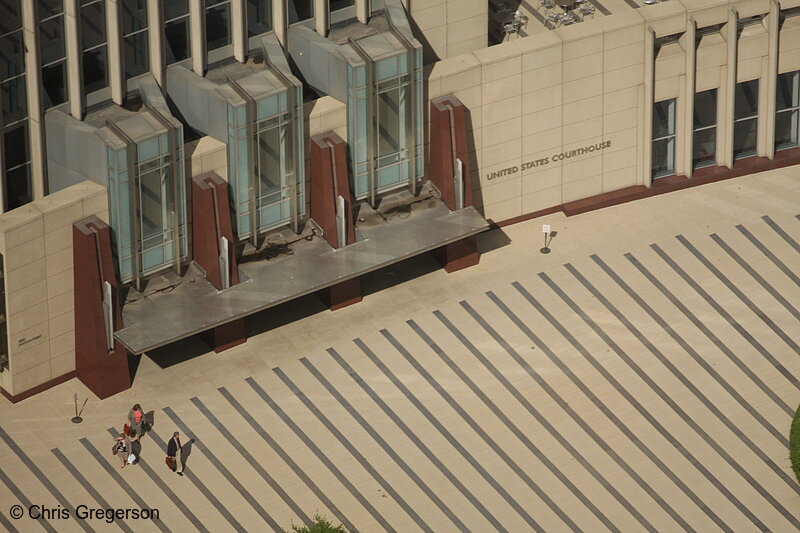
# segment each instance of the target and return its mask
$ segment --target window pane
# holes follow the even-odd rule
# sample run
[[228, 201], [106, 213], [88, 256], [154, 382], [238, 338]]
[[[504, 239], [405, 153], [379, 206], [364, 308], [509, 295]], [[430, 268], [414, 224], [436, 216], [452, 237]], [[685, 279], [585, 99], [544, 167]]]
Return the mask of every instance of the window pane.
[[654, 141], [652, 147], [652, 174], [653, 178], [663, 177], [674, 174], [674, 155], [675, 139], [673, 137], [658, 141]]
[[166, 49], [166, 59], [168, 65], [185, 59], [190, 57], [189, 28], [189, 20], [187, 18], [165, 24], [165, 35], [167, 44]]
[[252, 37], [272, 30], [271, 13], [272, 6], [270, 0], [247, 0], [247, 13], [248, 35]]
[[106, 39], [105, 10], [103, 2], [89, 5], [81, 8], [81, 40], [83, 50], [104, 43]]
[[124, 39], [124, 46], [125, 68], [126, 78], [131, 78], [145, 73], [149, 71], [148, 40], [148, 31], [143, 31]]
[[354, 5], [354, 0], [331, 0], [330, 5], [330, 11], [332, 12]]
[[695, 94], [693, 128], [701, 128], [716, 125], [717, 121], [717, 97], [716, 89]]
[[7, 209], [10, 210], [19, 207], [32, 201], [32, 187], [30, 173], [30, 165], [26, 165], [6, 173], [5, 193]]
[[393, 89], [378, 95], [378, 121], [379, 139], [378, 156], [383, 157], [398, 152], [400, 148], [400, 106], [399, 89]]
[[230, 6], [226, 4], [209, 9], [206, 14], [206, 32], [207, 50], [210, 51], [230, 44]]
[[46, 108], [61, 104], [67, 100], [67, 84], [65, 62], [61, 62], [42, 68], [42, 83], [44, 90], [44, 102]]
[[281, 149], [280, 125], [261, 132], [258, 136], [259, 165], [260, 193], [260, 197], [263, 198], [280, 191], [281, 179], [281, 161], [280, 157]]
[[799, 106], [800, 102], [798, 98], [798, 71], [779, 75], [777, 80], [776, 103], [776, 110], [782, 110]]
[[141, 210], [142, 240], [148, 239], [157, 235], [163, 231], [162, 185], [162, 171], [159, 167], [140, 174], [140, 194]]
[[757, 118], [740, 121], [734, 124], [734, 158], [737, 159], [754, 155], [756, 154], [757, 128]]
[[133, 32], [143, 29], [147, 27], [147, 9], [146, 0], [123, 0], [121, 3], [123, 35], [127, 35]]
[[[42, 20], [63, 12], [63, 0], [38, 0], [38, 14], [39, 20]], [[1, 0], [0, 4], [5, 3], [5, 0]]]
[[0, 93], [2, 100], [2, 114], [4, 123], [11, 123], [24, 118], [27, 116], [27, 101], [25, 77], [23, 76], [0, 84]]
[[736, 85], [735, 106], [734, 118], [736, 119], [749, 117], [757, 115], [758, 109], [758, 80], [751, 80], [753, 81], [743, 82]]
[[716, 153], [716, 127], [693, 132], [693, 168], [698, 168], [708, 166], [713, 166], [716, 162], [715, 151]]
[[288, 0], [289, 24], [290, 24], [309, 19], [313, 17], [313, 0]]
[[653, 107], [653, 117], [652, 138], [655, 139], [674, 134], [675, 130], [674, 109], [675, 99], [655, 103]]
[[775, 149], [782, 149], [794, 147], [798, 145], [798, 110], [796, 109], [791, 111], [778, 113], [776, 114]]
[[188, 14], [189, 11], [188, 0], [169, 0], [164, 3], [164, 12], [165, 20], [169, 20], [173, 18]]
[[27, 121], [6, 129], [4, 136], [4, 168], [7, 170], [29, 162], [29, 151], [27, 129]]
[[18, 32], [11, 35], [8, 35], [0, 39], [0, 77], [1, 80], [24, 73], [24, 49], [22, 43], [22, 32]]
[[47, 64], [65, 57], [65, 43], [64, 36], [63, 17], [57, 17], [39, 24], [40, 36], [41, 60], [42, 64]]
[[21, 28], [22, 24], [21, 1], [19, 0], [0, 0], [0, 33], [4, 33]]
[[105, 88], [108, 85], [107, 74], [107, 67], [106, 46], [83, 53], [83, 82], [86, 94]]

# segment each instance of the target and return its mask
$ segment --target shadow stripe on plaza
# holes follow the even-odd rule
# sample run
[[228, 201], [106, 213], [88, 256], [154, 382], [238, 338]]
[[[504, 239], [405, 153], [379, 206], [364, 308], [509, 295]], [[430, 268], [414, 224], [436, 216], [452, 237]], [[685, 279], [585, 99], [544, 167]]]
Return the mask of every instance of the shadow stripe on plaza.
[[380, 408], [383, 412], [425, 456], [461, 493], [497, 531], [507, 531], [488, 510], [466, 487], [438, 457], [431, 450], [374, 391], [366, 382], [342, 357], [334, 348], [328, 348], [327, 352], [340, 366]]
[[[732, 529], [711, 509], [706, 505], [705, 501], [692, 491], [681, 478], [677, 475], [651, 450], [614, 413], [538, 336], [499, 298], [490, 290], [487, 295], [520, 330], [570, 379], [615, 426], [621, 432], [647, 457], [710, 519], [725, 531], [732, 533]], [[513, 282], [513, 286], [582, 356], [623, 398], [647, 419], [653, 417], [608, 371], [605, 367], [596, 360], [583, 345], [518, 282]], [[522, 357], [511, 357], [532, 377], [538, 382], [543, 379]], [[666, 511], [680, 524], [686, 523], [676, 511]], [[669, 505], [657, 494], [651, 495], [663, 507]], [[688, 526], [683, 526], [687, 531], [694, 529]], [[670, 434], [664, 429], [662, 434]]]
[[[469, 527], [444, 503], [406, 462], [366, 420], [338, 391], [306, 357], [299, 359], [306, 368], [328, 392], [372, 438], [407, 476], [414, 481], [417, 486], [450, 520], [457, 530], [466, 533], [470, 532]], [[293, 383], [290, 388], [296, 396], [299, 391]], [[284, 374], [281, 378], [288, 386], [290, 381]], [[272, 369], [277, 373], [278, 369]]]
[[[30, 459], [27, 455], [6, 432], [1, 426], [0, 429], [0, 440], [3, 440], [6, 444], [22, 462], [34, 476], [50, 493], [62, 507], [71, 511], [70, 516], [80, 525], [82, 529], [88, 533], [94, 532], [94, 529], [84, 520], [78, 519], [75, 512], [75, 508]], [[9, 485], [10, 479], [8, 479], [7, 485], [10, 489], [13, 484]]]
[[[111, 478], [115, 480], [127, 495], [142, 509], [148, 509], [153, 507], [146, 503], [132, 487], [119, 475], [106, 458], [105, 454], [101, 454], [94, 445], [85, 438], [81, 438], [80, 442], [91, 456]], [[171, 531], [160, 518], [152, 520], [163, 533], [170, 533]]]
[[[718, 408], [710, 402], [699, 390], [628, 318], [585, 277], [573, 266], [569, 263], [564, 266], [625, 328], [689, 390], [731, 430], [741, 438], [742, 434]], [[776, 509], [800, 530], [800, 521], [793, 516], [768, 492], [721, 446], [698, 424], [689, 416], [687, 412], [629, 357], [625, 360], [650, 386], [696, 433], [743, 478]], [[767, 526], [727, 488], [722, 483], [717, 488], [749, 518], [754, 525], [762, 530], [768, 530]], [[626, 283], [614, 272], [609, 269], [605, 272], [621, 287], [627, 287]], [[546, 278], [553, 291], [558, 287], [542, 272], [539, 277]], [[559, 289], [558, 290], [562, 298], [567, 295]], [[617, 344], [615, 350], [621, 350]]]
[[[203, 444], [201, 440], [195, 440], [194, 444], [209, 461], [237, 491], [242, 497], [256, 512], [265, 522], [271, 526], [276, 533], [283, 533], [283, 529], [266, 511], [257, 501], [252, 495], [224, 465], [210, 449]], [[170, 407], [162, 409], [178, 428], [183, 435], [188, 436], [195, 434]]]
[[[547, 469], [604, 525], [611, 531], [619, 530], [564, 473], [554, 465], [544, 453], [524, 434], [462, 369], [458, 367], [439, 345], [412, 320], [406, 322], [431, 349], [470, 389], [490, 410]], [[434, 314], [506, 388], [534, 417], [558, 441], [583, 465], [588, 461], [573, 448], [572, 448], [537, 410], [497, 370], [452, 324], [441, 312], [435, 310]], [[531, 482], [531, 488], [562, 520], [573, 531], [581, 530], [548, 495], [535, 484]], [[622, 506], [626, 507], [628, 501], [623, 499]], [[645, 520], [645, 527], [651, 525]], [[599, 478], [598, 483], [603, 484]]]
[[[268, 484], [304, 524], [310, 525], [311, 521], [307, 514], [303, 511], [277, 482], [261, 465], [243, 445], [231, 433], [208, 408], [207, 406], [196, 397], [192, 397], [191, 401], [197, 408], [229, 443], [250, 465]], [[281, 526], [268, 515], [267, 516], [270, 524], [277, 533], [282, 531]], [[278, 455], [284, 455], [282, 448]], [[220, 391], [222, 394], [223, 387]]]

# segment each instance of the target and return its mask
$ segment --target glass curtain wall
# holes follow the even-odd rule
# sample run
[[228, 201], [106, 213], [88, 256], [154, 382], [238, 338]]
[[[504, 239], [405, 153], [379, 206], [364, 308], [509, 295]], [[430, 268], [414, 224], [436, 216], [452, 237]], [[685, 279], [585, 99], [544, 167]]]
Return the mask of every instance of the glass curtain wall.
[[[289, 223], [295, 213], [299, 216], [304, 212], [303, 167], [304, 159], [302, 129], [296, 126], [302, 119], [300, 106], [302, 102], [301, 87], [292, 87], [295, 105], [291, 106], [288, 92], [276, 94], [255, 101], [251, 112], [245, 103], [238, 106], [228, 105], [228, 132], [229, 168], [236, 212], [237, 234], [239, 238], [252, 237], [254, 224], [257, 234]], [[256, 212], [252, 208], [254, 201]]]
[[21, 4], [20, 0], [4, 0], [0, 5], [0, 83], [0, 97], [2, 101], [2, 132], [3, 140], [2, 159], [4, 202], [3, 211], [10, 210], [32, 201], [32, 192], [27, 99], [25, 67]]
[[733, 147], [734, 159], [739, 159], [756, 155], [757, 151], [757, 133], [758, 111], [759, 79], [736, 84], [734, 107], [734, 143]]
[[[168, 268], [173, 265], [176, 244], [180, 246], [179, 252], [181, 257], [187, 256], [185, 197], [183, 162], [182, 130], [177, 128], [174, 135], [165, 133], [122, 148], [108, 147], [110, 213], [112, 221], [113, 239], [121, 282], [127, 282], [133, 280], [137, 271], [142, 277]], [[175, 240], [174, 221], [177, 213], [179, 244]], [[134, 255], [138, 255], [139, 261], [134, 265]], [[176, 185], [178, 190], [177, 199], [175, 193]], [[172, 138], [173, 147], [168, 146]], [[174, 165], [173, 156], [178, 163]], [[135, 179], [131, 184], [132, 174]]]
[[[371, 164], [374, 170], [376, 194], [405, 186], [411, 180], [423, 176], [422, 120], [421, 49], [398, 55], [374, 63], [374, 91], [368, 91], [367, 66], [348, 66], [348, 142], [351, 158], [355, 163], [353, 171], [353, 187], [357, 199], [363, 199], [369, 195], [372, 185], [370, 181]], [[368, 101], [369, 93], [373, 93], [373, 102]], [[374, 132], [370, 134], [370, 124], [374, 125]], [[410, 63], [416, 66], [410, 69]]]
[[230, 0], [206, 0], [206, 36], [207, 50], [211, 51], [231, 44], [231, 11]]
[[63, 0], [38, 0], [39, 33], [43, 102], [45, 109], [64, 103], [68, 99], [67, 88], [67, 78]]
[[83, 72], [83, 84], [86, 95], [104, 88], [108, 86], [107, 46], [105, 0], [81, 0], [81, 33], [82, 60]]
[[675, 174], [675, 165], [676, 125], [675, 121], [676, 111], [676, 100], [672, 99], [655, 103], [653, 108], [652, 141], [652, 165], [651, 174], [653, 179]]
[[694, 169], [716, 165], [717, 97], [717, 89], [712, 89], [695, 94], [694, 105], [693, 133], [692, 142], [693, 146], [692, 163]]
[[186, 59], [191, 57], [190, 32], [190, 24], [188, 0], [170, 0], [163, 3], [164, 15], [164, 32], [166, 43], [166, 64], [169, 65]]
[[334, 12], [341, 9], [355, 5], [355, 0], [330, 0], [330, 12]]
[[248, 37], [251, 37], [272, 31], [272, 4], [271, 0], [247, 0], [247, 17]]
[[149, 71], [148, 15], [147, 10], [147, 0], [122, 0], [120, 5], [122, 14], [123, 43], [126, 80], [143, 74]]
[[779, 74], [777, 82], [776, 101], [775, 134], [775, 150], [781, 150], [798, 146], [798, 115], [800, 111], [800, 71]]

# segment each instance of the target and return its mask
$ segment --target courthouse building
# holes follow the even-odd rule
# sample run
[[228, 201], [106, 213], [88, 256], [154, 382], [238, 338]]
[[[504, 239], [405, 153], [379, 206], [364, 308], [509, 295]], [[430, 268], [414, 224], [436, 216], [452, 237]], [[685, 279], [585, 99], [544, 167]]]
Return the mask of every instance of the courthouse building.
[[800, 162], [800, 0], [544, 0], [539, 3], [485, 0], [0, 0], [1, 177], [0, 190], [0, 391], [13, 402], [77, 376], [101, 399], [129, 387], [128, 354], [140, 354], [198, 334], [217, 352], [246, 341], [245, 317], [315, 292], [333, 309], [360, 301], [359, 276], [421, 253], [433, 252], [448, 273], [478, 262], [475, 235], [489, 228], [561, 210], [568, 215], [689, 186]]

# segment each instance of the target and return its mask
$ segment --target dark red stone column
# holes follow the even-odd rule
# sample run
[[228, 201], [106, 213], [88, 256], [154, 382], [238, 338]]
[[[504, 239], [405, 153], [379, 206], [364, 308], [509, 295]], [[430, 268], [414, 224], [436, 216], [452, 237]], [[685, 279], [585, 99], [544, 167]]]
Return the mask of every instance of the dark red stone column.
[[[463, 166], [464, 188], [464, 207], [471, 206], [473, 201], [467, 137], [467, 109], [454, 95], [447, 95], [430, 101], [430, 155], [429, 178], [440, 191], [442, 200], [450, 210], [455, 210], [456, 202], [453, 178], [456, 172], [455, 159], [459, 157]], [[477, 249], [477, 236], [472, 236], [439, 248], [432, 252], [448, 273], [479, 264], [479, 253]]]
[[338, 195], [342, 196], [345, 203], [346, 221], [345, 225], [346, 233], [346, 245], [355, 242], [354, 222], [352, 218], [352, 209], [353, 201], [349, 185], [346, 146], [345, 142], [333, 131], [311, 137], [311, 199], [311, 218], [323, 229], [323, 236], [332, 247], [338, 248], [338, 241], [336, 227], [336, 200]]
[[229, 242], [229, 259], [231, 267], [230, 282], [231, 287], [239, 282], [237, 261], [235, 253], [236, 240], [234, 239], [229, 205], [228, 184], [215, 173], [211, 172], [192, 178], [192, 221], [193, 259], [206, 271], [206, 279], [215, 286], [218, 290], [222, 290], [222, 280], [219, 263], [220, 247], [220, 238], [224, 236]]
[[[229, 240], [230, 286], [238, 284], [239, 280], [237, 260], [235, 252], [236, 242], [233, 234], [228, 191], [228, 183], [215, 173], [211, 172], [192, 178], [192, 221], [193, 259], [206, 271], [206, 279], [220, 291], [222, 287], [222, 277], [219, 264], [220, 246], [220, 239], [223, 235]], [[201, 338], [217, 353], [247, 341], [245, 319], [241, 318], [200, 334]]]
[[111, 249], [110, 229], [100, 218], [93, 216], [73, 224], [73, 253], [75, 322], [76, 375], [98, 398], [103, 399], [131, 387], [131, 381], [127, 353], [118, 341], [114, 339], [114, 350], [110, 353], [107, 348], [102, 298], [102, 288], [104, 280], [111, 284], [114, 322], [114, 331], [122, 328], [122, 314], [117, 292], [118, 286]]
[[[323, 229], [323, 237], [334, 248], [339, 247], [336, 226], [336, 200], [339, 195], [343, 197], [345, 204], [346, 221], [345, 225], [346, 235], [346, 245], [355, 243], [355, 232], [352, 214], [353, 198], [349, 186], [346, 143], [333, 131], [311, 137], [311, 218]], [[318, 291], [318, 295], [332, 311], [362, 301], [360, 281], [357, 277]]]

